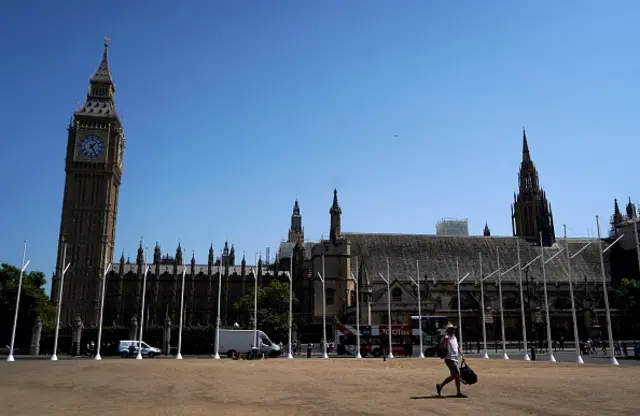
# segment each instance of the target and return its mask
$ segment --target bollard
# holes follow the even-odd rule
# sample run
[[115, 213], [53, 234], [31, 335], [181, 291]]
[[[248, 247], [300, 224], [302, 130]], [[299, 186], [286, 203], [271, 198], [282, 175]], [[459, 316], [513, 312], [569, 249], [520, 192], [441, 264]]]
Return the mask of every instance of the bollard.
[[531, 348], [531, 360], [535, 361], [536, 359], [536, 355], [535, 348], [533, 345]]

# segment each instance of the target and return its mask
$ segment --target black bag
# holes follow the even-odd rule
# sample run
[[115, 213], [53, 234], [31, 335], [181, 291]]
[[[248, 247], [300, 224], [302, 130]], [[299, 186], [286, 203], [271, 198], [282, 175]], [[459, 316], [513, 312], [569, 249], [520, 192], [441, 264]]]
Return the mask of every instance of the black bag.
[[467, 365], [465, 360], [465, 362], [463, 362], [460, 368], [460, 372], [461, 380], [464, 384], [471, 385], [477, 383], [478, 379], [478, 378], [475, 372]]

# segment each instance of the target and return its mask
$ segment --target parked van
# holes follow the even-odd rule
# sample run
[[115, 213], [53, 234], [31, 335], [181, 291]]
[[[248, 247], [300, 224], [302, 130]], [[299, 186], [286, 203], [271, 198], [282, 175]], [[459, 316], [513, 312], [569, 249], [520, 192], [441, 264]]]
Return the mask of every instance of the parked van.
[[[137, 356], [138, 350], [139, 341], [133, 340], [120, 340], [118, 346], [118, 353], [122, 358], [133, 357]], [[142, 348], [141, 354], [146, 357], [151, 358], [161, 353], [161, 350], [158, 348], [150, 346], [143, 341], [140, 343]]]
[[[236, 353], [244, 353], [250, 351], [255, 342], [253, 330], [231, 329], [220, 329], [219, 333], [220, 338], [218, 354], [225, 354], [230, 358]], [[272, 342], [264, 332], [257, 330], [258, 343], [257, 347], [261, 353], [269, 357], [277, 357], [282, 353], [280, 346]]]

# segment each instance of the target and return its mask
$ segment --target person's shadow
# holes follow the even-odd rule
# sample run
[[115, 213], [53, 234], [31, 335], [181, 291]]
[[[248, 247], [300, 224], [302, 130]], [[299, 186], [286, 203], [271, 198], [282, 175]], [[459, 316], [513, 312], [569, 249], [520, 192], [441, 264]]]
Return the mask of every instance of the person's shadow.
[[413, 396], [408, 399], [415, 400], [434, 399], [456, 398], [461, 398], [454, 395], [440, 395], [442, 396], [436, 395], [433, 395], [429, 396]]

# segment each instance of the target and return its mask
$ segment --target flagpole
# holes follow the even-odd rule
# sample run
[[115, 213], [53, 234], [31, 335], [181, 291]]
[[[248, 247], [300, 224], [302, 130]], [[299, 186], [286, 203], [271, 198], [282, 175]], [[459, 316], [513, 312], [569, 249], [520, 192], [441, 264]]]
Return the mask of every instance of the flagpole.
[[[215, 348], [214, 359], [220, 359], [219, 350], [219, 342], [221, 319], [221, 296], [222, 274], [222, 256], [221, 256], [219, 268], [218, 285], [217, 304], [217, 308], [215, 336]], [[225, 252], [221, 249], [221, 253]]]
[[483, 266], [482, 259], [482, 255], [483, 254], [479, 253], [480, 280], [481, 296], [481, 308], [482, 326], [483, 346], [484, 352], [483, 359], [489, 359], [487, 348], [486, 326], [485, 313], [484, 283]]
[[417, 259], [416, 264], [416, 281], [418, 296], [418, 309], [419, 339], [420, 351], [419, 358], [425, 358], [424, 354], [423, 337], [422, 323], [421, 308], [421, 303], [422, 299], [421, 299], [420, 276], [419, 266], [419, 262]]
[[498, 248], [496, 252], [497, 255], [498, 273], [497, 272], [499, 297], [500, 309], [501, 330], [503, 353], [503, 359], [508, 360], [509, 358], [507, 354], [506, 345], [505, 331], [504, 314], [503, 300], [502, 293], [501, 280], [502, 272], [500, 262], [500, 253]]
[[260, 345], [258, 337], [257, 326], [257, 304], [258, 282], [258, 276], [259, 270], [257, 254], [256, 252], [256, 269], [254, 275], [254, 329], [253, 327], [254, 335], [254, 349], [255, 347], [259, 353], [260, 350]]
[[458, 317], [458, 323], [459, 331], [460, 345], [463, 346], [463, 335], [462, 322], [461, 305], [461, 301], [460, 297], [461, 297], [460, 287], [461, 279], [460, 281], [459, 263], [459, 259], [460, 258], [456, 257], [456, 266], [457, 288], [457, 295]]
[[323, 358], [325, 359], [329, 358], [327, 352], [326, 328], [326, 294], [325, 281], [326, 277], [325, 272], [325, 258], [323, 254], [322, 259], [322, 276], [321, 283], [322, 281], [323, 307], [323, 349]]
[[141, 309], [141, 317], [139, 333], [138, 348], [138, 353], [136, 359], [140, 360], [143, 359], [142, 354], [142, 340], [144, 325], [144, 320], [146, 289], [146, 285], [147, 275], [150, 267], [148, 265], [148, 247], [145, 247], [145, 268], [143, 278], [143, 287]]
[[388, 319], [389, 323], [388, 330], [389, 350], [387, 358], [394, 358], [392, 350], [392, 339], [391, 316], [391, 302], [390, 279], [390, 269], [389, 260], [387, 256], [386, 260], [387, 268], [387, 283], [388, 291], [387, 295], [388, 301]]
[[520, 253], [520, 249], [519, 238], [517, 238], [516, 241], [518, 268], [519, 286], [520, 303], [522, 324], [522, 332], [524, 348], [524, 361], [530, 361], [530, 358], [528, 352], [527, 331], [525, 310], [524, 306], [523, 285], [522, 271]]
[[573, 286], [573, 281], [571, 269], [571, 255], [569, 250], [569, 246], [567, 232], [567, 226], [563, 224], [564, 232], [564, 237], [567, 254], [567, 271], [570, 289], [570, 293], [572, 312], [573, 327], [575, 348], [576, 352], [576, 362], [579, 364], [583, 364], [584, 362], [581, 356], [579, 347], [580, 343], [579, 339], [577, 319], [575, 305], [574, 293]]
[[[600, 229], [599, 220], [599, 216], [596, 216], [598, 243], [600, 255], [600, 261], [602, 278], [603, 290], [605, 305], [609, 340], [610, 360], [611, 365], [620, 365], [615, 357], [615, 352], [614, 348], [612, 327], [608, 294], [604, 261], [603, 251], [602, 247]], [[609, 246], [610, 247], [617, 242], [617, 239], [614, 243]], [[619, 236], [618, 240], [621, 238]]]
[[[640, 271], [640, 243], [638, 233], [638, 223], [637, 210], [635, 206], [633, 206], [632, 215], [633, 213], [633, 224], [636, 249], [637, 258], [639, 271]], [[631, 201], [629, 197], [630, 202], [631, 204]]]
[[293, 358], [292, 351], [292, 329], [293, 317], [292, 312], [293, 290], [292, 286], [293, 284], [293, 253], [290, 258], [289, 283], [290, 281], [289, 288], [289, 309], [288, 332], [288, 339], [289, 349], [287, 358], [291, 359]]
[[541, 250], [541, 260], [542, 268], [543, 286], [544, 296], [546, 317], [547, 335], [547, 339], [549, 354], [549, 362], [556, 362], [553, 352], [551, 335], [550, 316], [548, 300], [548, 296], [545, 265], [544, 250], [542, 235], [542, 232], [539, 233], [539, 238]]
[[19, 276], [18, 290], [17, 293], [15, 310], [14, 315], [14, 319], [11, 338], [9, 354], [6, 360], [7, 362], [11, 362], [15, 361], [13, 353], [14, 349], [15, 338], [19, 309], [23, 277], [24, 272], [29, 262], [25, 264], [27, 243], [25, 239], [24, 243], [21, 264], [21, 268]]
[[63, 246], [62, 264], [63, 268], [59, 284], [56, 317], [55, 331], [53, 353], [51, 360], [55, 361], [58, 360], [57, 355], [57, 350], [59, 335], [62, 296], [64, 284], [64, 278], [67, 271], [71, 264], [71, 262], [65, 266], [66, 258], [67, 245], [65, 242]]
[[97, 342], [95, 360], [100, 360], [102, 359], [100, 354], [101, 350], [101, 345], [103, 326], [104, 303], [105, 299], [106, 285], [106, 279], [108, 274], [111, 269], [112, 265], [110, 262], [106, 267], [104, 272], [103, 277], [101, 292], [100, 310], [99, 321], [99, 326]]
[[180, 318], [179, 326], [178, 341], [178, 345], [177, 354], [175, 359], [182, 360], [183, 358], [181, 353], [182, 339], [183, 324], [184, 300], [184, 290], [185, 284], [186, 266], [183, 257], [183, 261], [182, 263], [183, 267], [182, 274], [181, 299], [180, 306], [180, 313], [179, 320]]

